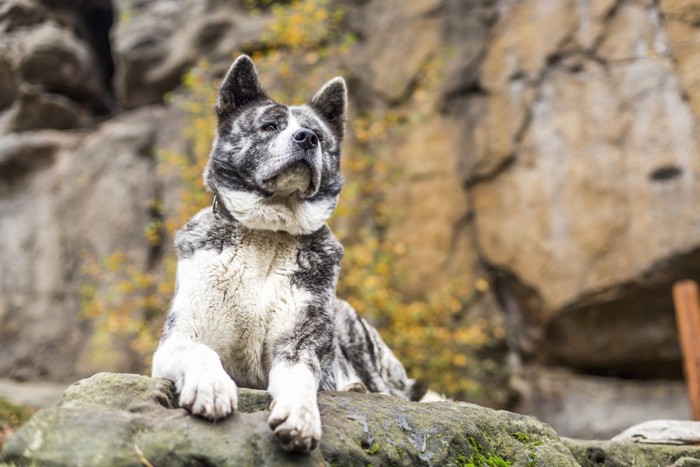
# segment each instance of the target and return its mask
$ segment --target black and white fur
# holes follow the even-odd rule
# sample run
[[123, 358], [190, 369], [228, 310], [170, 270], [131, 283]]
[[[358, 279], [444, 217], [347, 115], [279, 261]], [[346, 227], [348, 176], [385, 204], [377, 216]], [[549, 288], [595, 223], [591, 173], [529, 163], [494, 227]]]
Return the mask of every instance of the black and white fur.
[[273, 101], [262, 91], [253, 62], [245, 55], [235, 61], [222, 82], [216, 109], [219, 123], [204, 181], [215, 195], [214, 208], [201, 211], [176, 235], [179, 256], [176, 292], [159, 346], [153, 358], [153, 376], [173, 380], [180, 395], [180, 404], [193, 413], [213, 420], [228, 416], [237, 406], [237, 386], [267, 389], [273, 398], [268, 422], [285, 449], [304, 453], [315, 448], [321, 436], [321, 422], [317, 402], [317, 390], [347, 390], [358, 387], [411, 399], [414, 383], [375, 330], [345, 302], [336, 298], [335, 291], [343, 249], [325, 223], [335, 207], [342, 184], [339, 167], [347, 101], [345, 81], [334, 77], [304, 106], [286, 106]]

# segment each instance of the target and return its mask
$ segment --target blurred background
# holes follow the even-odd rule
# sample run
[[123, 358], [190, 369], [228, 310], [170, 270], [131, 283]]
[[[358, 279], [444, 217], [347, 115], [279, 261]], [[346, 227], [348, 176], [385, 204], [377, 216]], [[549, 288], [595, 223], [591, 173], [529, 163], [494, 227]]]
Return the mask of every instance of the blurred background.
[[26, 395], [51, 383], [65, 384], [98, 371], [147, 372], [174, 287], [174, 233], [194, 213], [212, 203], [200, 180], [213, 135], [216, 86], [233, 59], [242, 51], [253, 56], [268, 94], [286, 103], [301, 103], [333, 75], [345, 76], [351, 100], [343, 166], [346, 185], [331, 227], [347, 248], [338, 291], [378, 328], [412, 375], [448, 397], [536, 415], [567, 437], [606, 438], [639, 421], [656, 418], [690, 418], [670, 287], [676, 279], [700, 277], [700, 163], [697, 128], [700, 111], [700, 0], [290, 0], [1, 0], [0, 5], [0, 379]]

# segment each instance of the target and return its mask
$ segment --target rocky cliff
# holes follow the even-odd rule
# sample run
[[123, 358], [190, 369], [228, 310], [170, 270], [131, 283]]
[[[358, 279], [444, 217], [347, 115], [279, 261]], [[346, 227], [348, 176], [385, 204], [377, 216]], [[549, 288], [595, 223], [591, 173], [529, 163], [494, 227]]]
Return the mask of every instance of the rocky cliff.
[[[579, 372], [637, 378], [679, 377], [680, 359], [669, 286], [680, 277], [700, 278], [700, 163], [696, 129], [700, 108], [698, 3], [690, 1], [612, 0], [513, 1], [509, 0], [379, 0], [332, 3], [343, 12], [317, 40], [320, 45], [343, 42], [341, 54], [291, 53], [296, 35], [283, 45], [271, 39], [269, 25], [281, 15], [268, 1], [180, 0], [7, 0], [0, 5], [0, 252], [0, 342], [0, 372], [18, 379], [67, 379], [101, 369], [143, 371], [143, 359], [125, 342], [111, 341], [101, 361], [94, 361], [95, 323], [85, 319], [85, 263], [121, 251], [122, 262], [150, 272], [168, 269], [163, 261], [169, 242], [155, 243], [143, 231], [178, 218], [172, 208], [184, 188], [180, 179], [159, 169], [158, 153], [168, 150], [188, 154], [193, 150], [184, 109], [175, 104], [185, 72], [205, 58], [213, 79], [227, 67], [234, 53], [278, 51], [278, 61], [267, 76], [271, 89], [282, 93], [285, 75], [303, 76], [305, 63], [323, 63], [328, 78], [340, 72], [349, 80], [353, 114], [402, 126], [403, 130], [382, 140], [377, 159], [394, 170], [394, 178], [365, 170], [360, 176], [384, 183], [382, 215], [390, 212], [392, 221], [381, 226], [382, 236], [407, 251], [393, 266], [404, 273], [398, 286], [405, 297], [419, 298], [442, 289], [457, 276], [476, 298], [463, 301], [464, 313], [503, 319], [502, 346], [496, 349], [498, 364], [521, 361], [563, 365]], [[299, 20], [317, 24], [328, 20], [307, 0], [312, 9]], [[349, 145], [378, 148], [356, 131]]]

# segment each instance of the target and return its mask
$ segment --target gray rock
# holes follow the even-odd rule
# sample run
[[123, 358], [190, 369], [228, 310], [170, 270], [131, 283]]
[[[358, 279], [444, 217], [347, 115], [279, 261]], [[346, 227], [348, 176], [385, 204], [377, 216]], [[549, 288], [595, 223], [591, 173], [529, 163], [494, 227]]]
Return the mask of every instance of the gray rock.
[[213, 423], [191, 416], [183, 409], [177, 407], [172, 382], [135, 375], [102, 373], [68, 387], [58, 407], [41, 410], [5, 444], [0, 461], [19, 464], [124, 465], [194, 465], [439, 465], [464, 464], [479, 457], [512, 461], [513, 466], [539, 465], [574, 466], [579, 465], [551, 428], [530, 417], [464, 403], [410, 403], [387, 396], [328, 392], [319, 395], [324, 432], [320, 448], [308, 456], [288, 455], [280, 448], [266, 422], [269, 397], [264, 391], [240, 389], [241, 410], [228, 419]]
[[54, 131], [43, 131], [21, 134], [11, 134], [0, 138], [0, 200], [5, 199], [11, 195], [15, 189], [20, 189], [32, 173], [42, 170], [54, 163], [57, 154], [61, 149], [76, 148], [78, 138], [74, 135], [70, 135]]
[[631, 427], [611, 439], [614, 441], [632, 441], [640, 443], [651, 444], [688, 445], [696, 445], [700, 444], [700, 422], [696, 421], [682, 420], [650, 420]]
[[[155, 161], [151, 154], [160, 109], [143, 109], [113, 119], [88, 136], [39, 132], [17, 134], [0, 139], [0, 237], [0, 261], [3, 265], [3, 274], [0, 280], [0, 335], [3, 357], [0, 363], [0, 373], [16, 379], [41, 378], [60, 380], [75, 374], [91, 373], [94, 365], [106, 365], [93, 361], [94, 355], [89, 351], [91, 330], [81, 317], [80, 285], [85, 278], [82, 266], [90, 256], [103, 257], [114, 251], [123, 251], [127, 260], [141, 265], [147, 261], [150, 249], [142, 230], [151, 218], [150, 206], [156, 191]], [[131, 353], [122, 349], [109, 364], [124, 370], [134, 369]]]
[[9, 33], [21, 28], [32, 26], [39, 24], [45, 20], [47, 12], [40, 4], [33, 0], [5, 0], [0, 6], [0, 31]]
[[162, 101], [164, 94], [178, 86], [185, 72], [200, 60], [205, 59], [212, 61], [221, 60], [229, 65], [232, 52], [259, 39], [263, 18], [245, 15], [244, 9], [236, 2], [185, 0], [166, 0], [154, 2], [130, 0], [117, 0], [116, 5], [119, 18], [113, 32], [113, 45], [117, 69], [115, 84], [119, 104], [127, 109]]
[[589, 439], [608, 439], [629, 427], [651, 419], [691, 419], [691, 414], [685, 386], [682, 381], [638, 381], [609, 377], [582, 375], [561, 369], [530, 367], [524, 374], [523, 389], [520, 399], [514, 409], [519, 412], [532, 415], [549, 424], [562, 436]]
[[673, 467], [696, 467], [700, 466], [700, 460], [698, 459], [693, 458], [689, 457], [682, 457], [678, 459], [670, 466]]
[[19, 54], [17, 66], [19, 77], [29, 83], [39, 85], [48, 91], [63, 94], [72, 98], [77, 101], [92, 101], [96, 103], [102, 101], [104, 91], [97, 61], [89, 45], [74, 35], [71, 31], [60, 26], [53, 21], [48, 21], [36, 27], [23, 32], [18, 40], [18, 50]]
[[5, 57], [3, 57], [0, 50], [0, 110], [3, 110], [7, 106], [15, 99], [17, 92], [17, 87], [13, 71], [10, 64]]
[[56, 129], [60, 130], [81, 128], [87, 126], [91, 121], [91, 117], [86, 109], [60, 94], [40, 93], [23, 93], [13, 106], [0, 117], [0, 133], [21, 132], [36, 129]]
[[582, 467], [594, 467], [663, 466], [687, 467], [700, 465], [700, 448], [687, 446], [675, 446], [640, 444], [632, 442], [594, 441], [586, 441], [563, 438], [562, 440]]

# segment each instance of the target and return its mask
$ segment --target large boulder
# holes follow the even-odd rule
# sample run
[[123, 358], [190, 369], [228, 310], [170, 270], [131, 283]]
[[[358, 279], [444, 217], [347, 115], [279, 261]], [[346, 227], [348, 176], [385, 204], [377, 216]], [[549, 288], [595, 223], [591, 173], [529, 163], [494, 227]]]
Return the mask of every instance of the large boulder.
[[368, 465], [547, 466], [585, 466], [670, 465], [678, 460], [698, 462], [700, 449], [693, 447], [638, 445], [630, 442], [604, 443], [560, 439], [551, 428], [533, 418], [505, 411], [497, 411], [472, 404], [448, 402], [423, 403], [407, 402], [386, 395], [330, 392], [319, 393], [319, 405], [322, 416], [323, 434], [319, 449], [308, 456], [290, 455], [282, 450], [266, 422], [270, 397], [265, 391], [239, 389], [239, 411], [227, 419], [214, 423], [190, 415], [179, 407], [171, 381], [130, 374], [101, 373], [68, 387], [58, 406], [40, 411], [6, 443], [0, 455], [0, 461], [18, 465], [40, 464], [51, 465], [273, 465]]
[[575, 466], [576, 462], [552, 429], [532, 418], [464, 403], [410, 403], [388, 396], [329, 392], [320, 394], [319, 401], [324, 431], [319, 449], [307, 457], [288, 455], [281, 449], [267, 423], [269, 396], [263, 391], [240, 389], [240, 411], [230, 418], [214, 423], [192, 416], [177, 406], [173, 386], [169, 381], [135, 375], [102, 373], [68, 387], [58, 407], [41, 410], [4, 446], [0, 461], [19, 464], [124, 465], [199, 465], [466, 465], [479, 459], [503, 460], [519, 467], [534, 462], [540, 465]]

